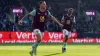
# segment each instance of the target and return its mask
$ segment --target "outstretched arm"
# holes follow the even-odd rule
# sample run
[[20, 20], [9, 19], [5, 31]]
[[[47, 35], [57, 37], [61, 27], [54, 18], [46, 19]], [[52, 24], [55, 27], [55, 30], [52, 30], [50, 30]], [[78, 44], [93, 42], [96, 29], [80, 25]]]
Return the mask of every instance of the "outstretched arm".
[[28, 16], [35, 16], [36, 12], [36, 10], [33, 10], [33, 11], [25, 15], [19, 22], [19, 24], [22, 23], [23, 19], [27, 17]]
[[54, 16], [53, 17], [49, 11], [48, 10], [48, 15], [50, 18], [52, 20], [57, 23], [60, 27], [64, 27], [63, 26]]
[[19, 22], [18, 24], [22, 23], [23, 19], [27, 17], [29, 14], [26, 14]]
[[55, 17], [51, 15], [50, 18], [59, 25], [61, 24], [58, 20], [57, 21]]
[[26, 14], [21, 20], [22, 20], [28, 16], [32, 16], [30, 14]]

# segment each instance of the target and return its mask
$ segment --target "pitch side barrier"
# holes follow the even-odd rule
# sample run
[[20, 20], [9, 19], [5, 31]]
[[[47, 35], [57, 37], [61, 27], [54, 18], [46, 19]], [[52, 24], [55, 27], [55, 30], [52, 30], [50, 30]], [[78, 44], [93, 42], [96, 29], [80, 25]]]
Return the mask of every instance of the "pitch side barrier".
[[[32, 43], [36, 42], [36, 37], [34, 33], [32, 32], [0, 32], [0, 43]], [[64, 36], [62, 32], [45, 32], [43, 33], [42, 42], [47, 43], [62, 43], [63, 41]], [[67, 41], [70, 43], [100, 43], [100, 38], [77, 38], [78, 35], [77, 32], [72, 32], [71, 34], [71, 38]]]

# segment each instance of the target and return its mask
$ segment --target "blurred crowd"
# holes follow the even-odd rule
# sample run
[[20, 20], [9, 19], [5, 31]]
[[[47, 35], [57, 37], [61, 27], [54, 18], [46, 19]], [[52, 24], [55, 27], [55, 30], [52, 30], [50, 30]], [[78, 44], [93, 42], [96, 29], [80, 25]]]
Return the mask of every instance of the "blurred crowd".
[[13, 23], [11, 23], [11, 22], [8, 18], [6, 13], [8, 9], [9, 5], [8, 7], [8, 2], [4, 0], [1, 0], [0, 3], [0, 31], [11, 31], [12, 29]]

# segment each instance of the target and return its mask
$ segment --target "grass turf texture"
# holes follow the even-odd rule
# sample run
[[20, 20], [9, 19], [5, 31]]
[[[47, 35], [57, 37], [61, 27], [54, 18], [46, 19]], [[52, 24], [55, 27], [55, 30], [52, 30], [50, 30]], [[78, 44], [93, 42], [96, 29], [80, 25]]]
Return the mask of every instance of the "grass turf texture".
[[[94, 44], [96, 45], [92, 44], [68, 44], [67, 47], [67, 51], [68, 52], [64, 53], [61, 52], [62, 44], [41, 44], [40, 46], [39, 44], [37, 51], [37, 55], [35, 56], [100, 56], [100, 45], [98, 44]], [[30, 56], [29, 53], [29, 52], [31, 49], [31, 44], [0, 44], [0, 56]]]

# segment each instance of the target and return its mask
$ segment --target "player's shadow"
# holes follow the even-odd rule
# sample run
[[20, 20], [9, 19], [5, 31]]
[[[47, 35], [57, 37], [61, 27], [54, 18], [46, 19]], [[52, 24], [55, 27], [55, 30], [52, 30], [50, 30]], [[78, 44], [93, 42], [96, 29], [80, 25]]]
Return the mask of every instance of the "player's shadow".
[[43, 55], [45, 56], [49, 56], [58, 55], [62, 53], [53, 53], [55, 54]]

